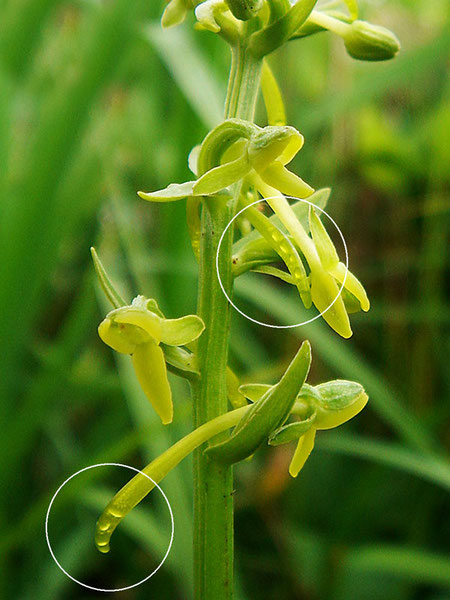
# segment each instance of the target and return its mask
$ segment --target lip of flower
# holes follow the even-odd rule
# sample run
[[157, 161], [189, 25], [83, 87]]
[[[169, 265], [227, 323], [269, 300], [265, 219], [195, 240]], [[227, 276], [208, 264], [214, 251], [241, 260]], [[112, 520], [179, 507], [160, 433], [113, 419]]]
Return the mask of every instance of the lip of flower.
[[110, 312], [98, 327], [98, 333], [103, 342], [118, 352], [131, 355], [134, 369], [138, 380], [142, 389], [164, 424], [170, 423], [173, 419], [173, 408], [172, 395], [167, 375], [167, 369], [164, 354], [159, 342], [175, 346], [184, 345], [198, 338], [204, 330], [204, 323], [197, 315], [190, 315], [177, 319], [166, 319], [158, 315], [147, 308], [148, 302], [146, 298], [138, 296], [130, 306], [121, 307]]

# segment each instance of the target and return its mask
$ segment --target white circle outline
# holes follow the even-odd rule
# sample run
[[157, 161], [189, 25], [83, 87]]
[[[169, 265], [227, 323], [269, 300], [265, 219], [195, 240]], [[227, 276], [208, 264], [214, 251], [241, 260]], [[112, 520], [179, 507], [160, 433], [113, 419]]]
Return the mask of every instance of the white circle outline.
[[[65, 575], [73, 581], [83, 587], [94, 591], [107, 593], [120, 592], [134, 588], [144, 583], [152, 577], [163, 565], [171, 549], [174, 536], [174, 519], [172, 509], [169, 501], [162, 489], [152, 478], [142, 471], [129, 465], [118, 463], [101, 463], [89, 466], [80, 470], [73, 474], [61, 484], [53, 496], [48, 507], [45, 520], [45, 534], [48, 547], [51, 555], [56, 564]], [[48, 522], [50, 513], [54, 500], [63, 487], [72, 479], [83, 472], [94, 468], [103, 466], [117, 466], [127, 468], [143, 475], [148, 478], [161, 493], [168, 507], [171, 520], [171, 536], [167, 550], [160, 564], [146, 577], [140, 581], [132, 585], [121, 588], [111, 589], [93, 587], [78, 580], [67, 572], [58, 561], [54, 553], [50, 542], [48, 530]]]
[[[336, 296], [327, 308], [322, 311], [317, 315], [306, 321], [300, 323], [288, 325], [276, 325], [265, 323], [251, 317], [237, 307], [229, 297], [224, 287], [220, 276], [219, 267], [219, 255], [222, 242], [227, 231], [238, 216], [250, 207], [260, 203], [272, 199], [277, 198], [277, 196], [271, 196], [267, 198], [262, 198], [246, 206], [234, 215], [225, 228], [220, 238], [216, 255], [216, 270], [218, 281], [222, 291], [230, 305], [240, 314], [247, 319], [256, 324], [266, 327], [276, 329], [288, 329], [302, 326], [312, 322], [320, 317], [331, 308], [331, 307], [338, 299], [344, 287], [347, 278], [349, 261], [348, 256], [348, 249], [342, 231], [334, 220], [324, 209], [305, 199], [298, 198], [293, 196], [286, 195], [285, 197], [295, 200], [299, 200], [319, 210], [327, 216], [336, 228], [343, 243], [345, 256], [345, 265], [346, 269], [343, 281]], [[292, 246], [292, 244], [283, 232], [282, 232], [287, 242]]]

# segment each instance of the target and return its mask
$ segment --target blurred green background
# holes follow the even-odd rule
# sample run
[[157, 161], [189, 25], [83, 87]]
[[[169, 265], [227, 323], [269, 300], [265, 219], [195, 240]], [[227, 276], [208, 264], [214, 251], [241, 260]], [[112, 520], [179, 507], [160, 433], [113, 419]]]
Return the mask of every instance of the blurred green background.
[[[135, 190], [151, 190], [188, 178], [187, 152], [220, 120], [230, 56], [224, 44], [209, 33], [193, 32], [192, 22], [164, 33], [158, 26], [162, 3], [139, 0], [1, 0], [0, 39], [0, 406], [1, 416], [0, 597], [24, 600], [95, 597], [71, 581], [54, 565], [46, 546], [43, 523], [50, 498], [63, 481], [78, 469], [100, 462], [122, 462], [140, 468], [191, 429], [188, 388], [174, 379], [176, 417], [172, 427], [163, 429], [137, 387], [127, 359], [119, 360], [99, 341], [95, 329], [107, 309], [95, 286], [88, 247], [95, 244], [122, 293], [130, 299], [139, 292], [157, 299], [168, 317], [195, 311], [197, 270], [186, 232], [183, 202], [158, 206], [139, 201]], [[338, 377], [361, 381], [370, 395], [369, 405], [359, 417], [336, 432], [324, 432], [299, 479], [291, 480], [286, 472], [291, 448], [262, 448], [252, 460], [235, 467], [237, 600], [443, 600], [450, 597], [449, 527], [448, 404], [449, 311], [445, 296], [449, 110], [446, 76], [448, 29], [446, 0], [379, 0], [362, 4], [363, 16], [395, 31], [403, 44], [400, 56], [388, 64], [355, 63], [346, 55], [341, 40], [322, 34], [292, 43], [273, 55], [270, 61], [284, 93], [289, 121], [305, 135], [306, 145], [295, 159], [295, 170], [315, 187], [331, 186], [334, 190], [327, 209], [342, 228], [350, 250], [350, 267], [365, 284], [372, 302], [371, 312], [353, 317], [354, 338], [343, 341], [321, 321], [287, 332], [262, 329], [234, 316], [230, 361], [243, 380], [274, 382], [303, 338], [309, 337], [313, 350], [312, 384]], [[55, 503], [54, 524], [66, 530], [54, 550], [70, 574], [93, 586], [123, 587], [143, 578], [168, 543], [157, 527], [167, 518], [165, 506], [145, 504], [122, 523], [127, 540], [108, 561], [94, 549], [92, 523], [116, 489], [114, 481], [92, 475]], [[188, 458], [161, 483], [173, 507], [176, 525], [174, 546], [164, 567], [146, 584], [119, 595], [123, 598], [191, 599], [192, 464]], [[280, 322], [295, 319], [299, 298], [261, 278], [247, 287], [238, 302], [253, 315], [268, 314]], [[265, 124], [264, 111], [259, 107], [258, 123]]]

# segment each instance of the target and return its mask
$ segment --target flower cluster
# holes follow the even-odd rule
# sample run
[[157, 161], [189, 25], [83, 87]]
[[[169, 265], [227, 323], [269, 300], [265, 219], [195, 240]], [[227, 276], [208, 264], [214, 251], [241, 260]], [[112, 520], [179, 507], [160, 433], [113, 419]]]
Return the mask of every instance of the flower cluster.
[[[357, 0], [332, 1], [318, 5], [316, 0], [169, 0], [162, 17], [163, 27], [178, 26], [192, 9], [196, 19], [196, 28], [216, 33], [228, 42], [235, 57], [226, 105], [226, 115], [250, 115], [255, 97], [241, 102], [240, 92], [244, 81], [251, 82], [253, 97], [261, 74], [261, 87], [269, 124], [262, 128], [247, 120], [229, 118], [213, 129], [189, 155], [189, 166], [196, 179], [152, 192], [139, 192], [139, 196], [147, 201], [166, 202], [187, 199], [187, 224], [195, 256], [200, 257], [200, 207], [224, 209], [222, 215], [237, 214], [241, 238], [234, 242], [229, 273], [236, 278], [247, 270], [268, 273], [295, 285], [306, 310], [314, 305], [329, 325], [345, 339], [352, 335], [349, 313], [369, 310], [370, 304], [363, 286], [340, 260], [335, 247], [315, 209], [324, 207], [330, 190], [317, 191], [286, 167], [303, 147], [303, 137], [295, 128], [287, 126], [281, 94], [265, 57], [286, 42], [327, 30], [341, 37], [349, 55], [359, 60], [377, 61], [393, 58], [400, 48], [397, 38], [388, 30], [359, 19]], [[95, 540], [100, 551], [107, 553], [111, 536], [120, 521], [166, 474], [195, 449], [209, 441], [205, 454], [212, 460], [232, 464], [249, 457], [264, 443], [275, 445], [296, 441], [297, 445], [289, 469], [291, 476], [297, 476], [313, 449], [317, 431], [336, 427], [349, 420], [363, 409], [369, 399], [360, 384], [338, 380], [313, 386], [306, 383], [311, 361], [311, 346], [305, 341], [276, 385], [254, 384], [241, 385], [229, 366], [226, 374], [227, 396], [233, 409], [203, 423], [159, 456], [117, 493], [98, 520]], [[168, 368], [202, 386], [208, 366], [201, 351], [218, 332], [209, 324], [205, 344], [195, 344], [206, 325], [197, 314], [167, 320], [155, 300], [139, 295], [128, 305], [115, 290], [96, 253], [92, 248], [95, 268], [102, 288], [113, 307], [98, 327], [99, 337], [117, 352], [130, 355], [138, 381], [147, 397], [165, 425], [173, 420], [173, 400], [167, 374]], [[275, 213], [270, 218], [253, 206], [264, 199]], [[215, 437], [232, 428], [227, 439]], [[298, 203], [290, 203], [288, 197], [298, 197]], [[281, 263], [286, 267], [284, 271], [271, 263]], [[251, 67], [245, 78], [244, 62]]]
[[353, 59], [369, 61], [382, 61], [394, 58], [400, 49], [400, 44], [396, 36], [386, 28], [358, 19], [358, 6], [356, 0], [342, 0], [347, 5], [348, 13], [338, 9], [333, 1], [316, 10], [317, 0], [298, 0], [292, 3], [284, 0], [171, 0], [165, 10], [161, 20], [163, 27], [176, 26], [184, 20], [189, 10], [194, 9], [199, 28], [222, 35], [231, 45], [239, 38], [244, 22], [253, 19], [260, 21], [251, 37], [249, 46], [255, 56], [260, 57], [266, 56], [285, 42], [326, 30], [341, 37], [348, 53]]
[[[249, 457], [265, 442], [273, 446], [298, 441], [289, 469], [291, 476], [296, 477], [312, 451], [317, 430], [325, 430], [337, 427], [359, 413], [367, 403], [368, 398], [362, 386], [354, 382], [338, 380], [314, 386], [305, 383], [311, 364], [311, 345], [306, 341], [302, 345], [276, 385], [248, 384], [240, 386], [239, 391], [250, 403], [230, 411], [202, 425], [180, 440], [153, 461], [113, 497], [98, 520], [95, 535], [96, 547], [103, 553], [109, 552], [111, 536], [123, 518], [176, 466], [193, 451], [207, 441], [213, 442], [205, 451], [210, 458], [230, 465]], [[226, 441], [214, 444], [214, 438], [233, 426], [232, 434]]]

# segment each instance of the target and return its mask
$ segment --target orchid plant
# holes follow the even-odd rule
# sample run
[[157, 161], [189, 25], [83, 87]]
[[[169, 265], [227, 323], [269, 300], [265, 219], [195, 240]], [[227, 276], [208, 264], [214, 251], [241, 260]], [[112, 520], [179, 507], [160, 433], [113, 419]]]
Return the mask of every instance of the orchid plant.
[[[317, 190], [286, 167], [303, 146], [303, 135], [287, 124], [281, 93], [265, 57], [285, 43], [326, 30], [341, 37], [351, 58], [373, 61], [393, 58], [400, 48], [397, 38], [387, 29], [359, 20], [357, 1], [319, 3], [315, 0], [170, 0], [162, 16], [162, 27], [178, 26], [193, 10], [197, 29], [215, 33], [231, 47], [232, 61], [223, 122], [216, 126], [190, 154], [188, 163], [194, 177], [188, 182], [172, 184], [160, 191], [138, 192], [139, 196], [149, 202], [186, 201], [187, 224], [194, 254], [199, 264], [198, 314], [167, 320], [155, 300], [139, 295], [129, 303], [120, 298], [94, 249], [92, 255], [100, 284], [113, 308], [98, 327], [99, 337], [118, 353], [129, 354], [139, 383], [164, 425], [171, 424], [174, 410], [167, 369], [191, 383], [194, 430], [142, 469], [156, 484], [187, 455], [194, 451], [194, 562], [196, 600], [232, 599], [233, 549], [233, 464], [252, 456], [262, 444], [275, 445], [298, 442], [288, 471], [296, 478], [313, 449], [316, 432], [337, 427], [361, 411], [369, 399], [360, 383], [338, 380], [312, 386], [306, 382], [311, 362], [311, 346], [305, 340], [276, 385], [258, 383], [242, 385], [227, 363], [231, 310], [217, 277], [216, 258], [224, 288], [230, 297], [235, 279], [249, 270], [268, 274], [294, 285], [306, 310], [314, 305], [337, 335], [348, 338], [352, 335], [349, 313], [369, 310], [370, 304], [363, 286], [340, 260], [335, 247], [314, 207], [325, 207], [331, 190]], [[112, 499], [98, 521], [95, 536], [98, 549], [106, 553], [116, 525], [155, 487], [146, 476], [138, 474]], [[267, 127], [254, 124], [255, 104], [260, 87], [267, 112]], [[254, 206], [259, 201], [266, 201], [274, 213], [271, 217]], [[292, 204], [287, 197], [298, 198]]]

